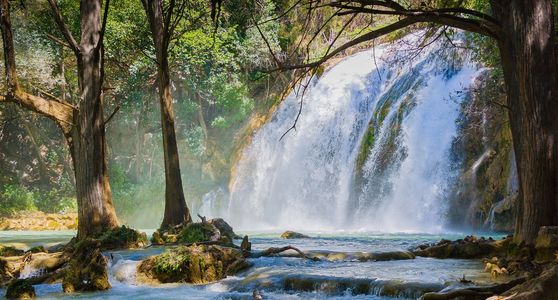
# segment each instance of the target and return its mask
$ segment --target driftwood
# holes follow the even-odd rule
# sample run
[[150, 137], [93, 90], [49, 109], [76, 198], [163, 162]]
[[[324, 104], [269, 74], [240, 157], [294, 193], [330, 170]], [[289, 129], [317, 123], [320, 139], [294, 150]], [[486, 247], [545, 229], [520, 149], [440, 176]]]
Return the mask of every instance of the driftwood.
[[319, 258], [313, 257], [307, 255], [299, 249], [289, 245], [290, 246], [280, 247], [282, 248], [273, 247], [269, 248], [257, 253], [252, 253], [251, 257], [253, 258], [266, 257], [273, 256], [280, 253], [290, 250], [297, 252], [298, 256], [298, 257], [302, 258], [316, 261], [320, 259]]
[[459, 298], [474, 299], [485, 299], [491, 296], [497, 295], [503, 293], [517, 285], [524, 283], [527, 279], [526, 277], [522, 277], [506, 283], [495, 285], [488, 286], [484, 287], [472, 287], [454, 290], [446, 292], [432, 292], [424, 294], [421, 299], [424, 300], [446, 300]]

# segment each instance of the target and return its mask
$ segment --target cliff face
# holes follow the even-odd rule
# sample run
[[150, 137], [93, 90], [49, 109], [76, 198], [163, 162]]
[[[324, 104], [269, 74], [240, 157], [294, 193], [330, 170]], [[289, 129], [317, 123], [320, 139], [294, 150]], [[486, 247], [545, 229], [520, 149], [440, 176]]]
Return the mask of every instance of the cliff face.
[[505, 99], [501, 80], [491, 71], [486, 71], [477, 82], [475, 89], [470, 92], [471, 96], [462, 104], [458, 134], [452, 146], [452, 154], [458, 176], [456, 183], [449, 194], [450, 208], [448, 212], [448, 220], [450, 225], [456, 228], [471, 227], [481, 230], [491, 230], [507, 232], [512, 231], [514, 221], [513, 208], [518, 196], [517, 174]]

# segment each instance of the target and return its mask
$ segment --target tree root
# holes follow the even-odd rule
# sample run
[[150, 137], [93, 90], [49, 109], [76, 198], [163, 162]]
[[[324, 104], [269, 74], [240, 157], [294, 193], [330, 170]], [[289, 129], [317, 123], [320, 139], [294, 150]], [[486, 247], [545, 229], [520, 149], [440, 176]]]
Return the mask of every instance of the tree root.
[[491, 296], [497, 295], [503, 293], [517, 285], [524, 283], [527, 279], [526, 277], [522, 277], [506, 283], [484, 287], [472, 287], [454, 290], [446, 292], [432, 292], [424, 294], [421, 298], [423, 300], [445, 300], [461, 298], [472, 299], [485, 299]]
[[289, 245], [290, 246], [285, 246], [280, 248], [274, 247], [269, 248], [257, 253], [252, 253], [251, 256], [253, 258], [266, 257], [273, 256], [280, 253], [290, 250], [297, 252], [298, 256], [298, 257], [315, 261], [319, 260], [320, 259], [316, 257], [312, 257], [307, 255], [299, 249]]

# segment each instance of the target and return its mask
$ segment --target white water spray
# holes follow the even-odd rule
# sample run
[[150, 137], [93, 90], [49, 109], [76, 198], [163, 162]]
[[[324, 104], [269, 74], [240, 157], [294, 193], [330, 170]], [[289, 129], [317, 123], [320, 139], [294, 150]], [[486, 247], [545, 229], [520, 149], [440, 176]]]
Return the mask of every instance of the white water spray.
[[[385, 45], [348, 57], [333, 67], [317, 80], [313, 81], [304, 95], [303, 110], [295, 129], [280, 140], [281, 136], [292, 126], [302, 98], [294, 92], [282, 103], [269, 122], [258, 131], [237, 165], [237, 174], [233, 181], [228, 201], [219, 211], [203, 212], [209, 215], [222, 215], [231, 221], [232, 225], [241, 230], [262, 230], [285, 229], [314, 230], [435, 231], [443, 226], [444, 204], [444, 193], [449, 177], [449, 150], [456, 131], [455, 122], [464, 93], [458, 93], [471, 85], [478, 73], [478, 69], [457, 54], [457, 62], [449, 63], [438, 55], [441, 47], [436, 43], [426, 48], [413, 59], [413, 64], [403, 62], [399, 44]], [[360, 152], [361, 145], [369, 127], [371, 145]], [[357, 159], [363, 157], [365, 162], [357, 163]]]

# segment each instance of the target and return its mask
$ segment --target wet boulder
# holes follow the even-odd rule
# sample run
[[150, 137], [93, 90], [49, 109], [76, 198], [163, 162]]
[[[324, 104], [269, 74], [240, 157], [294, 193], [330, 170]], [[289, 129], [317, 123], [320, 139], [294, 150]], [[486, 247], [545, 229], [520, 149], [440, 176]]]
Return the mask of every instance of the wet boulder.
[[296, 232], [292, 231], [285, 231], [281, 236], [282, 239], [295, 239], [310, 238], [310, 237], [301, 233]]
[[139, 282], [158, 283], [162, 283], [181, 282], [198, 284], [207, 283], [222, 279], [228, 275], [232, 275], [251, 266], [251, 265], [244, 257], [241, 250], [213, 245], [192, 245], [190, 246], [181, 246], [169, 250], [159, 255], [150, 257], [142, 261], [137, 268], [138, 273], [136, 278]]
[[34, 287], [26, 280], [22, 279], [13, 281], [7, 288], [6, 295], [6, 299], [32, 299], [36, 296]]
[[474, 236], [468, 236], [463, 239], [455, 240], [457, 241], [442, 240], [436, 244], [432, 245], [423, 245], [419, 246], [411, 252], [417, 256], [441, 258], [461, 258], [465, 259], [480, 258], [489, 256], [497, 250], [498, 246], [492, 239], [478, 238]]

